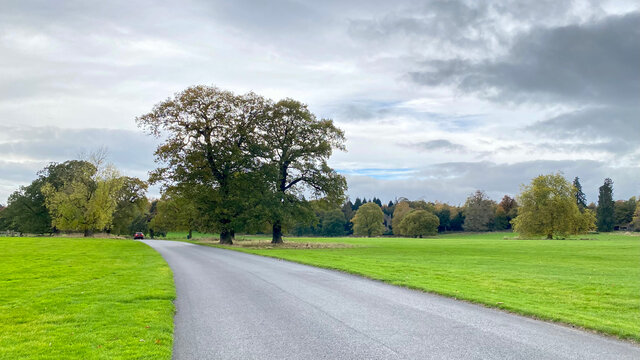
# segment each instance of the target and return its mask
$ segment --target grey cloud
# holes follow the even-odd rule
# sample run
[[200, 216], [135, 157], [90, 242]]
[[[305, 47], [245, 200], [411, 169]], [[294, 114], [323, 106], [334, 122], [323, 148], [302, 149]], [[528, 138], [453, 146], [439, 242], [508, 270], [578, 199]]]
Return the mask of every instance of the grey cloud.
[[550, 28], [536, 28], [516, 38], [507, 55], [494, 60], [472, 61], [460, 58], [449, 61], [425, 61], [426, 70], [411, 72], [409, 77], [415, 82], [426, 85], [453, 84], [463, 91], [475, 93], [492, 98], [497, 101], [588, 102], [598, 104], [635, 104], [640, 96], [640, 50], [636, 40], [640, 37], [640, 11], [622, 16], [610, 16], [598, 22]]
[[0, 126], [0, 156], [6, 157], [13, 156], [27, 157], [32, 160], [49, 161], [63, 161], [76, 157], [79, 153], [89, 151], [104, 145], [109, 151], [110, 160], [124, 168], [135, 169], [139, 167], [148, 168], [153, 164], [153, 153], [157, 145], [157, 141], [140, 131], [131, 130], [87, 128], [79, 129], [54, 127]]
[[[9, 184], [13, 185], [15, 191], [19, 185], [27, 183], [36, 178], [36, 174], [42, 167], [40, 162], [13, 162], [2, 160], [0, 160], [0, 183]], [[3, 197], [0, 193], [0, 204], [7, 198]]]
[[493, 2], [457, 0], [451, 1], [435, 0], [431, 1], [405, 1], [393, 11], [372, 18], [364, 16], [349, 20], [349, 35], [355, 39], [368, 41], [369, 45], [387, 53], [399, 47], [408, 47], [408, 54], [424, 54], [430, 59], [449, 59], [453, 56], [476, 57], [491, 57], [511, 44], [514, 36], [529, 30], [533, 24], [540, 26], [560, 26], [602, 16], [605, 12], [600, 7], [597, 1], [562, 1], [546, 0], [538, 1], [512, 0]]
[[38, 170], [42, 169], [43, 164], [39, 162], [13, 162], [2, 160], [2, 156], [0, 154], [0, 204], [6, 205], [9, 195], [18, 189], [22, 185], [26, 185], [36, 178], [36, 174]]
[[614, 139], [616, 144], [611, 144], [611, 149], [629, 150], [640, 146], [640, 107], [596, 107], [565, 113], [547, 120], [541, 121], [528, 126], [526, 130], [552, 137], [592, 139]]
[[448, 46], [483, 46], [482, 35], [471, 30], [481, 27], [488, 11], [488, 6], [482, 2], [475, 2], [469, 5], [459, 1], [430, 1], [419, 7], [414, 6], [402, 13], [391, 13], [381, 18], [371, 19], [351, 20], [349, 28], [349, 32], [353, 37], [366, 39], [378, 42], [409, 37], [430, 38], [429, 40]]
[[411, 144], [412, 147], [428, 151], [445, 151], [464, 152], [468, 150], [464, 145], [457, 144], [445, 139], [438, 139], [418, 143], [414, 144]]

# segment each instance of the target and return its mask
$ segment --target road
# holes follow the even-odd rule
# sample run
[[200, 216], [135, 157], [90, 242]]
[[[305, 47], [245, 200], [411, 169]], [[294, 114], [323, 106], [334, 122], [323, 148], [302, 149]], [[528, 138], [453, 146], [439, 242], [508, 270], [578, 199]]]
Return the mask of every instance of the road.
[[249, 254], [180, 242], [144, 240], [163, 256], [173, 270], [177, 291], [175, 325], [174, 359], [487, 359], [640, 359], [640, 347], [624, 342], [563, 326], [535, 320], [439, 296], [397, 287], [347, 274]]

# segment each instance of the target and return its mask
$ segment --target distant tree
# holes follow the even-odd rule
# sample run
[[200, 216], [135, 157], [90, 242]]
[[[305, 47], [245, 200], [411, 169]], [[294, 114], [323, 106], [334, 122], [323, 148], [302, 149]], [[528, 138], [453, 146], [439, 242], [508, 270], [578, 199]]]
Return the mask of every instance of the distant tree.
[[603, 185], [599, 189], [598, 205], [596, 214], [598, 231], [604, 232], [608, 232], [613, 230], [615, 224], [614, 213], [613, 188], [613, 182], [610, 178], [606, 178]]
[[433, 213], [435, 212], [435, 204], [433, 203], [427, 202], [423, 200], [417, 200], [415, 201], [409, 201], [409, 204], [412, 209], [421, 210], [425, 210], [430, 212]]
[[512, 218], [516, 216], [517, 214], [518, 203], [517, 203], [516, 199], [513, 198], [507, 195], [506, 194], [498, 205]]
[[438, 217], [425, 210], [413, 210], [404, 217], [399, 225], [402, 235], [413, 237], [421, 237], [438, 234], [437, 233], [439, 222]]
[[637, 201], [636, 204], [636, 208], [633, 216], [631, 225], [635, 231], [640, 231], [640, 201]]
[[582, 187], [579, 180], [579, 177], [576, 176], [573, 181], [573, 185], [576, 189], [575, 197], [576, 201], [576, 203], [581, 211], [585, 211], [583, 210], [587, 208], [586, 198], [586, 196], [583, 192]]
[[128, 233], [130, 234], [134, 234], [137, 232], [141, 232], [146, 235], [150, 234], [149, 233], [149, 219], [148, 214], [142, 214], [134, 218], [130, 224]]
[[51, 219], [44, 202], [44, 196], [41, 191], [42, 187], [45, 182], [42, 178], [38, 178], [29, 185], [21, 187], [9, 196], [8, 201], [8, 205], [1, 215], [4, 229], [18, 231], [22, 233], [34, 233], [36, 234], [52, 232]]
[[438, 232], [442, 232], [446, 231], [451, 230], [450, 221], [451, 223], [451, 208], [448, 204], [442, 203], [436, 203], [435, 208], [435, 212], [434, 214], [438, 217], [439, 221]]
[[61, 230], [74, 231], [81, 231], [88, 237], [92, 232], [107, 229], [112, 225], [113, 215], [117, 205], [117, 196], [122, 186], [123, 181], [113, 166], [107, 166], [99, 169], [96, 165], [92, 167], [86, 166], [82, 173], [72, 179], [65, 179], [61, 188], [57, 190], [52, 183], [46, 183], [42, 188], [42, 192], [45, 197], [45, 203], [51, 215], [52, 225]]
[[493, 224], [494, 222], [493, 228], [498, 231], [502, 230], [506, 230], [510, 228], [511, 227], [510, 220], [507, 214], [502, 207], [498, 205], [496, 208], [495, 213], [494, 219]]
[[354, 234], [358, 236], [365, 236], [370, 237], [382, 235], [385, 229], [383, 223], [384, 215], [380, 207], [374, 203], [368, 203], [361, 206], [352, 220], [354, 227]]
[[392, 208], [394, 206], [394, 202], [390, 200], [388, 204], [386, 205], [390, 208]]
[[148, 186], [144, 181], [134, 177], [122, 177], [122, 186], [118, 192], [116, 208], [113, 215], [113, 224], [111, 229], [113, 233], [120, 234], [132, 234], [132, 224], [137, 218], [140, 223], [141, 221], [139, 218], [144, 218], [144, 215], [149, 205], [146, 197], [146, 193]]
[[517, 208], [518, 206], [516, 200], [507, 195], [506, 194], [496, 208], [494, 223], [494, 229], [499, 230], [506, 230], [511, 228], [511, 220], [517, 216]]
[[345, 217], [342, 211], [335, 209], [336, 210], [324, 211], [322, 214], [320, 219], [321, 227], [321, 235], [333, 237], [334, 236], [341, 236], [345, 235]]
[[631, 197], [628, 201], [622, 200], [615, 201], [614, 206], [614, 224], [619, 225], [625, 226], [631, 223], [636, 207], [636, 197]]
[[523, 186], [522, 191], [518, 198], [519, 208], [517, 217], [511, 221], [515, 230], [524, 236], [536, 236], [543, 235], [550, 239], [555, 237], [581, 233], [591, 230], [595, 227], [595, 218], [592, 212], [587, 209], [581, 213], [575, 201], [575, 187], [560, 174], [540, 175], [533, 179], [530, 185]]
[[257, 128], [262, 131], [260, 156], [265, 162], [262, 169], [266, 174], [267, 182], [271, 184], [268, 188], [276, 190], [270, 192], [272, 200], [266, 208], [269, 221], [272, 225], [272, 243], [282, 243], [282, 227], [285, 222], [292, 223], [303, 213], [302, 207], [310, 208], [303, 195], [306, 191], [312, 192], [316, 197], [322, 197], [337, 207], [341, 203], [347, 186], [345, 178], [329, 166], [327, 162], [334, 149], [345, 150], [345, 141], [344, 132], [335, 126], [332, 120], [316, 118], [306, 105], [291, 99], [284, 99], [271, 106], [268, 116], [264, 117]]
[[382, 207], [383, 205], [381, 200], [377, 198], [374, 197], [373, 202], [377, 204], [378, 206]]
[[461, 208], [456, 208], [456, 211], [454, 216], [453, 213], [453, 207], [452, 209], [452, 213], [450, 223], [450, 230], [453, 231], [463, 231], [463, 226], [465, 219], [464, 213]]
[[351, 221], [356, 212], [353, 209], [353, 205], [350, 200], [348, 200], [342, 205], [341, 210], [344, 216], [345, 220], [344, 230], [346, 234], [353, 234], [352, 223]]
[[392, 229], [394, 235], [401, 235], [400, 230], [400, 224], [404, 217], [412, 210], [408, 201], [401, 201], [396, 204], [393, 214], [392, 221]]
[[4, 231], [9, 230], [9, 222], [3, 214], [3, 210], [7, 209], [5, 208], [7, 207], [1, 204], [0, 205], [0, 231]]
[[491, 229], [495, 213], [495, 202], [487, 198], [485, 192], [478, 190], [467, 198], [465, 205], [465, 220], [463, 226], [465, 231], [487, 231]]
[[361, 199], [360, 198], [356, 198], [355, 202], [353, 204], [353, 211], [357, 211], [359, 208], [363, 203]]
[[192, 238], [194, 230], [199, 230], [201, 217], [199, 212], [193, 200], [178, 188], [169, 188], [164, 193], [161, 199], [156, 204], [156, 211], [155, 216], [151, 220], [149, 226], [155, 229], [161, 229], [165, 232], [170, 231], [188, 231], [188, 239]]

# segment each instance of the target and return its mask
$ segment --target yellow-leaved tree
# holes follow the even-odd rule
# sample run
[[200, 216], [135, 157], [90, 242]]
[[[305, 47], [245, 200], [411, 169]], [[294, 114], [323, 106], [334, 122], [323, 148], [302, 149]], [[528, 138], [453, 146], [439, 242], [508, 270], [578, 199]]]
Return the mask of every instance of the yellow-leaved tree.
[[353, 229], [356, 236], [365, 236], [370, 237], [382, 235], [385, 229], [384, 224], [383, 226], [384, 215], [380, 207], [376, 203], [370, 202], [359, 207], [352, 221], [354, 225]]
[[84, 167], [73, 178], [65, 179], [61, 187], [56, 189], [52, 184], [48, 183], [42, 187], [42, 192], [45, 197], [45, 203], [51, 215], [52, 226], [59, 230], [70, 231], [81, 231], [88, 237], [93, 231], [102, 230], [109, 227], [113, 219], [113, 214], [116, 208], [118, 193], [123, 184], [123, 180], [114, 167], [110, 165], [104, 166], [99, 162], [94, 165], [86, 161]]
[[516, 198], [519, 204], [518, 215], [512, 222], [515, 231], [526, 237], [535, 236], [545, 236], [549, 239], [587, 232], [595, 228], [595, 216], [592, 210], [586, 209], [580, 211], [575, 199], [576, 188], [559, 173], [558, 174], [542, 175], [533, 179], [530, 185], [523, 186], [521, 194]]

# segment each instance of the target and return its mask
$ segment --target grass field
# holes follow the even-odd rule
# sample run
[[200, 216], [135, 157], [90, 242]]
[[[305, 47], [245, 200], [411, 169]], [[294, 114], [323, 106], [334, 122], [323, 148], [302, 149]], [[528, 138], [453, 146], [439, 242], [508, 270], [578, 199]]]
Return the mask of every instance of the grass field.
[[49, 238], [0, 238], [0, 359], [171, 359], [175, 292], [171, 271], [160, 255], [145, 244], [128, 240]]
[[237, 250], [285, 259], [307, 264], [349, 272], [399, 285], [445, 295], [544, 319], [572, 324], [629, 339], [640, 341], [640, 237], [620, 235], [589, 235], [590, 240], [522, 240], [504, 239], [515, 235], [504, 233], [454, 234], [425, 239], [380, 238], [286, 238], [287, 242], [327, 242], [352, 244], [350, 248], [304, 249], [232, 247]]

